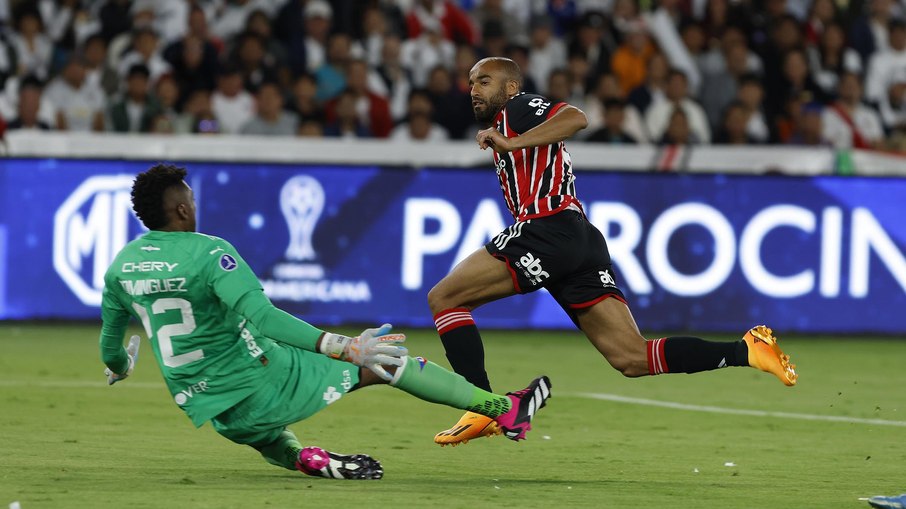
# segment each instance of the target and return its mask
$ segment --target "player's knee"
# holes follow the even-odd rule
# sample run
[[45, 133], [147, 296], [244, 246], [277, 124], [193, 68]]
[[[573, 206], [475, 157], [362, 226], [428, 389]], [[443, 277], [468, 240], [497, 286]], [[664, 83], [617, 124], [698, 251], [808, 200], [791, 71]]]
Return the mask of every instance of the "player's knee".
[[429, 307], [433, 316], [440, 312], [455, 306], [455, 304], [451, 304], [451, 301], [449, 297], [440, 285], [435, 285], [428, 293], [427, 298]]
[[647, 358], [638, 358], [635, 356], [628, 353], [609, 357], [607, 359], [611, 366], [618, 371], [624, 376], [628, 378], [633, 378], [643, 376], [648, 374], [647, 362]]

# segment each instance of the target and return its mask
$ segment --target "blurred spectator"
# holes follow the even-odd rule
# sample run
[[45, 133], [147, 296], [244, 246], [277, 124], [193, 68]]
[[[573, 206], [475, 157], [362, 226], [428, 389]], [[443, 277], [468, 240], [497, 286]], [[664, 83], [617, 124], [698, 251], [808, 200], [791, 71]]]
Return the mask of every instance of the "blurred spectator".
[[98, 15], [101, 25], [100, 35], [108, 44], [117, 36], [131, 30], [132, 26], [132, 14], [131, 10], [132, 0], [107, 0], [100, 9]]
[[746, 145], [760, 143], [756, 139], [749, 135], [747, 131], [747, 127], [749, 116], [748, 106], [739, 101], [732, 101], [725, 109], [723, 113], [723, 118], [714, 141], [715, 144], [738, 145]]
[[108, 119], [104, 122], [108, 129], [117, 132], [147, 132], [151, 130], [153, 121], [162, 110], [157, 99], [149, 92], [150, 72], [144, 64], [134, 64], [129, 70], [125, 80], [125, 90], [123, 96], [108, 109]]
[[51, 129], [50, 125], [39, 118], [39, 111], [41, 107], [42, 99], [42, 85], [39, 79], [32, 76], [27, 76], [21, 80], [18, 89], [18, 93], [17, 116], [6, 125], [7, 130], [47, 130]]
[[818, 46], [828, 26], [836, 23], [839, 17], [837, 10], [837, 6], [833, 0], [812, 0], [805, 25], [804, 42], [809, 46]]
[[536, 17], [531, 21], [529, 66], [522, 71], [530, 75], [535, 83], [539, 88], [539, 93], [546, 96], [549, 73], [567, 59], [566, 45], [561, 39], [554, 37], [551, 20], [545, 17]]
[[104, 93], [96, 83], [89, 82], [86, 78], [86, 70], [82, 60], [78, 57], [71, 57], [65, 65], [60, 75], [49, 83], [45, 91], [45, 96], [54, 104], [56, 111], [56, 128], [60, 130], [79, 131], [104, 131], [104, 112], [106, 104], [106, 98]]
[[233, 59], [242, 75], [243, 85], [248, 91], [255, 92], [264, 82], [276, 82], [278, 78], [278, 72], [272, 57], [266, 53], [263, 40], [257, 34], [246, 32], [239, 36]]
[[783, 79], [786, 55], [803, 47], [801, 41], [801, 33], [797, 21], [791, 15], [783, 15], [773, 21], [770, 26], [770, 39], [767, 45], [761, 48], [761, 59], [764, 65], [764, 81], [767, 93], [769, 114], [773, 114], [785, 96], [784, 89], [790, 85]]
[[105, 41], [101, 35], [92, 35], [85, 40], [83, 44], [82, 51], [83, 60], [86, 70], [86, 81], [94, 86], [100, 87], [109, 99], [119, 91], [120, 79], [118, 72], [107, 63], [107, 46]]
[[314, 72], [318, 82], [318, 91], [317, 98], [321, 101], [326, 101], [336, 97], [339, 92], [346, 88], [345, 68], [352, 57], [351, 50], [352, 41], [348, 35], [341, 33], [337, 33], [330, 36], [328, 46], [327, 61]]
[[314, 120], [308, 120], [300, 123], [300, 125], [297, 131], [297, 136], [302, 137], [320, 138], [324, 136], [324, 127], [322, 123]]
[[252, 12], [259, 9], [264, 9], [269, 15], [273, 13], [271, 7], [273, 2], [266, 0], [226, 0], [219, 3], [219, 8], [215, 10], [215, 14], [210, 21], [210, 30], [213, 35], [223, 40], [229, 40], [245, 30], [247, 19]]
[[180, 105], [192, 93], [197, 90], [211, 91], [214, 87], [218, 69], [216, 50], [212, 45], [193, 35], [188, 35], [182, 39], [172, 44], [164, 54], [172, 67], [173, 75], [179, 88]]
[[652, 102], [663, 99], [664, 92], [667, 78], [670, 68], [666, 57], [660, 53], [656, 53], [649, 59], [647, 67], [645, 82], [633, 89], [628, 95], [628, 101], [640, 114], [645, 114], [648, 108]]
[[259, 36], [264, 44], [265, 51], [275, 66], [279, 69], [287, 66], [288, 58], [286, 51], [280, 42], [273, 37], [273, 33], [271, 21], [267, 14], [262, 9], [258, 9], [251, 12], [247, 18], [246, 22], [245, 31]]
[[348, 90], [344, 90], [336, 99], [335, 118], [326, 125], [324, 131], [324, 135], [329, 137], [352, 138], [366, 138], [372, 135], [365, 124], [361, 122], [360, 118], [356, 110], [356, 98], [352, 91]]
[[888, 32], [888, 27], [892, 17], [893, 0], [868, 0], [866, 5], [868, 12], [853, 21], [850, 28], [849, 37], [850, 46], [858, 52], [863, 62], [868, 62], [872, 55], [889, 49]]
[[312, 0], [304, 7], [305, 31], [306, 36], [304, 42], [306, 67], [311, 72], [315, 72], [326, 63], [328, 42], [332, 20], [332, 9], [328, 3], [321, 0]]
[[390, 138], [399, 141], [434, 142], [443, 142], [449, 138], [447, 131], [432, 120], [433, 106], [430, 97], [426, 91], [421, 89], [414, 89], [410, 95], [408, 103], [408, 119], [393, 129]]
[[625, 28], [625, 41], [614, 53], [611, 62], [612, 71], [619, 81], [622, 90], [625, 95], [645, 82], [648, 62], [654, 53], [655, 49], [649, 38], [646, 30], [640, 22], [634, 22]]
[[619, 99], [609, 99], [604, 102], [603, 127], [591, 133], [585, 141], [615, 144], [636, 144], [637, 140], [624, 131], [623, 125], [625, 121], [625, 113], [626, 103]]
[[628, 33], [636, 29], [637, 25], [643, 22], [639, 16], [638, 5], [634, 0], [614, 0], [612, 9], [610, 13], [609, 29], [617, 44], [624, 44]]
[[594, 87], [596, 78], [603, 74], [594, 72], [589, 65], [588, 61], [581, 53], [571, 53], [568, 58], [566, 70], [569, 72], [572, 83], [571, 94], [579, 102], [576, 104], [580, 109], [584, 107], [584, 96]]
[[91, 18], [87, 9], [86, 2], [79, 0], [38, 0], [37, 4], [38, 10], [46, 28], [45, 33], [54, 44], [59, 57], [66, 58], [74, 52], [79, 43], [89, 35], [100, 29], [100, 23], [95, 19]]
[[389, 100], [391, 114], [394, 119], [400, 119], [405, 117], [409, 93], [412, 88], [411, 79], [411, 73], [402, 64], [400, 60], [401, 42], [399, 37], [395, 34], [389, 34], [384, 37], [382, 47], [382, 57], [380, 63], [376, 68], [376, 76], [380, 83], [371, 84], [371, 88], [382, 93]]
[[878, 103], [886, 125], [890, 128], [893, 124], [892, 119], [889, 92], [893, 84], [906, 83], [906, 24], [899, 20], [895, 20], [890, 23], [889, 39], [890, 47], [874, 54], [869, 62], [868, 68], [865, 80], [865, 95], [871, 101]]
[[272, 82], [263, 82], [258, 89], [256, 99], [256, 115], [241, 126], [240, 133], [247, 135], [274, 136], [295, 136], [298, 126], [298, 119], [296, 115], [283, 109], [284, 103], [282, 94], [277, 84]]
[[528, 9], [518, 1], [490, 0], [484, 0], [472, 10], [471, 15], [475, 26], [480, 27], [486, 26], [487, 22], [492, 21], [497, 22], [501, 28], [505, 41], [524, 44], [528, 42], [527, 18], [526, 14]]
[[323, 123], [325, 119], [324, 109], [321, 104], [316, 100], [317, 86], [317, 82], [314, 76], [304, 73], [295, 80], [292, 90], [292, 110], [296, 113], [299, 119], [301, 125], [308, 121], [312, 121]]
[[438, 66], [451, 67], [454, 61], [455, 53], [455, 47], [452, 42], [442, 37], [440, 25], [423, 22], [421, 26], [420, 35], [416, 38], [407, 39], [402, 44], [400, 58], [401, 62], [412, 74], [413, 87], [426, 87], [431, 70]]
[[217, 87], [211, 98], [212, 110], [220, 122], [220, 132], [228, 134], [237, 134], [243, 125], [255, 115], [255, 98], [244, 88], [242, 74], [235, 66], [227, 65], [221, 69], [217, 79]]
[[184, 0], [138, 0], [153, 3], [155, 11], [155, 18], [153, 27], [159, 35], [161, 39], [162, 46], [166, 46], [172, 43], [186, 35], [189, 24], [190, 11], [193, 7], [192, 2]]
[[701, 66], [701, 61], [705, 56], [709, 48], [704, 29], [702, 25], [694, 21], [687, 21], [680, 26], [679, 33], [685, 49], [690, 59], [699, 67]]
[[507, 39], [505, 35], [502, 22], [494, 20], [489, 20], [481, 27], [482, 39], [481, 50], [481, 54], [485, 56], [503, 56], [507, 45]]
[[862, 74], [862, 65], [860, 57], [856, 51], [845, 46], [845, 34], [841, 25], [834, 23], [829, 23], [823, 26], [818, 45], [807, 47], [808, 61], [813, 80], [826, 96], [830, 97], [835, 93], [839, 76], [845, 72]]
[[682, 145], [695, 144], [700, 142], [690, 126], [689, 120], [683, 108], [679, 106], [674, 106], [670, 112], [665, 130], [659, 139], [659, 145]]
[[769, 117], [776, 116], [782, 107], [784, 99], [792, 96], [805, 97], [806, 102], [825, 102], [827, 98], [823, 91], [815, 84], [809, 71], [807, 59], [804, 50], [794, 49], [786, 53], [782, 59], [782, 73], [778, 82], [774, 87], [773, 96], [768, 89], [766, 96], [766, 109]]
[[465, 133], [475, 122], [474, 116], [471, 104], [470, 92], [461, 92], [454, 87], [452, 78], [448, 69], [442, 65], [438, 65], [431, 71], [428, 83], [427, 90], [433, 104], [433, 117], [437, 123], [444, 127], [452, 138], [458, 139], [471, 136], [471, 133]]
[[862, 103], [862, 88], [858, 74], [852, 73], [844, 73], [840, 78], [837, 94], [837, 100], [824, 109], [822, 117], [823, 137], [837, 148], [858, 148], [862, 149], [879, 148], [883, 140], [884, 134], [882, 123], [879, 115], [874, 109]]
[[151, 132], [161, 134], [174, 134], [178, 132], [187, 133], [192, 131], [188, 128], [180, 128], [179, 123], [183, 119], [178, 109], [178, 104], [180, 101], [180, 93], [178, 85], [172, 75], [167, 74], [161, 77], [154, 86], [154, 94], [160, 104], [160, 111], [152, 123]]
[[803, 106], [799, 120], [793, 133], [787, 143], [792, 145], [811, 146], [826, 146], [830, 144], [823, 135], [824, 131], [823, 127], [822, 114], [823, 106], [819, 103], [808, 103]]
[[649, 141], [643, 117], [634, 106], [625, 103], [625, 98], [615, 77], [608, 73], [600, 76], [592, 94], [587, 98], [585, 111], [588, 119], [588, 124], [586, 131], [590, 133], [602, 126], [607, 115], [606, 108], [607, 101], [616, 101], [623, 104], [623, 121], [621, 130], [629, 135], [638, 143]]
[[445, 39], [454, 43], [475, 45], [478, 41], [476, 32], [468, 15], [451, 0], [414, 0], [414, 4], [406, 17], [408, 36], [412, 39], [418, 39], [426, 31], [439, 31], [439, 35]]
[[701, 104], [705, 111], [711, 126], [715, 128], [720, 124], [726, 108], [736, 97], [738, 80], [750, 71], [748, 64], [749, 50], [741, 41], [728, 38], [726, 44], [722, 45], [722, 54], [723, 62], [719, 65], [715, 65], [709, 68], [702, 68]]
[[[346, 92], [350, 92], [355, 104], [355, 110], [359, 118], [360, 123], [366, 127], [372, 136], [382, 138], [389, 136], [393, 124], [387, 100], [368, 89], [367, 80], [368, 67], [364, 60], [352, 60], [347, 65], [346, 69], [347, 83]], [[338, 102], [334, 100], [327, 103], [325, 107], [326, 116], [328, 123], [332, 123], [337, 117]]]
[[[539, 94], [538, 87], [531, 74], [527, 72], [529, 68], [529, 47], [516, 44], [509, 44], [505, 50], [505, 56], [515, 62], [523, 72], [523, 81], [521, 90], [529, 94]], [[468, 46], [461, 46], [457, 51], [456, 74], [457, 72], [457, 87], [464, 92], [468, 92], [468, 71], [462, 72], [466, 67], [471, 68], [465, 61], [460, 64], [460, 54], [465, 51], [474, 64], [475, 60], [474, 55]]]
[[588, 12], [581, 19], [572, 43], [569, 48], [570, 55], [578, 54], [583, 56], [588, 64], [592, 75], [597, 75], [601, 73], [610, 71], [611, 56], [616, 51], [616, 43], [606, 30], [606, 18], [600, 12]]
[[16, 17], [15, 23], [16, 31], [12, 33], [10, 40], [18, 65], [17, 75], [22, 76], [32, 74], [40, 80], [45, 80], [48, 76], [53, 50], [53, 44], [50, 38], [43, 33], [44, 27], [37, 9], [31, 8], [27, 4], [20, 4]]
[[149, 69], [151, 82], [155, 81], [163, 74], [170, 72], [170, 64], [164, 60], [159, 50], [159, 38], [155, 31], [149, 27], [145, 27], [135, 30], [132, 39], [132, 50], [126, 53], [121, 60], [119, 66], [120, 76], [125, 77], [129, 71], [134, 65], [139, 64], [143, 65]]
[[377, 6], [372, 6], [365, 9], [362, 20], [362, 27], [363, 31], [362, 40], [365, 53], [365, 59], [371, 67], [376, 67], [380, 66], [382, 62], [383, 48], [385, 37], [392, 35], [399, 41], [399, 36], [390, 33], [386, 20], [382, 11]]
[[[147, 30], [154, 31], [155, 11], [153, 2], [145, 0], [138, 0], [131, 4], [130, 8], [131, 22], [131, 26], [130, 30], [120, 33], [115, 37], [108, 41], [108, 64], [119, 72], [124, 77], [126, 72], [122, 72], [123, 67], [121, 63], [126, 54], [135, 49], [135, 37], [139, 31]], [[128, 72], [128, 66], [124, 69]]]
[[180, 134], [185, 132], [197, 134], [218, 134], [222, 132], [220, 122], [213, 110], [212, 95], [206, 90], [201, 89], [193, 92], [185, 102], [183, 111], [179, 118], [177, 125], [176, 133]]
[[191, 6], [187, 16], [187, 29], [184, 37], [193, 36], [205, 42], [205, 48], [210, 47], [214, 49], [215, 55], [219, 56], [225, 52], [225, 41], [213, 35], [210, 31], [206, 13], [204, 9], [195, 4]]
[[[646, 112], [645, 119], [648, 132], [652, 140], [662, 140], [666, 131], [672, 123], [684, 123], [691, 132], [694, 143], [710, 143], [710, 129], [706, 114], [701, 106], [688, 96], [688, 84], [685, 74], [676, 68], [668, 73], [664, 99], [653, 103]], [[676, 108], [683, 111], [683, 120], [673, 120]], [[681, 127], [675, 126], [678, 133]], [[673, 137], [669, 139], [677, 139]]]
[[748, 74], [739, 78], [737, 85], [737, 90], [736, 101], [746, 109], [748, 121], [747, 119], [746, 130], [747, 136], [759, 143], [765, 143], [770, 139], [771, 133], [771, 129], [764, 113], [764, 107], [763, 103], [764, 91], [759, 77], [753, 74]]

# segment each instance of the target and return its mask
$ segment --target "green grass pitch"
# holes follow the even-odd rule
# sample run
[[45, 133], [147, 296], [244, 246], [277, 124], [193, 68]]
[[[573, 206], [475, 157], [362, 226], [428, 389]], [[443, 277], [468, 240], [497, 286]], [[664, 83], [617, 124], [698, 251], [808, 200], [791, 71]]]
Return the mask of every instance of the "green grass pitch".
[[[227, 442], [207, 426], [197, 430], [169, 398], [147, 344], [133, 377], [111, 388], [105, 385], [97, 350], [97, 324], [8, 324], [0, 325], [0, 509], [17, 500], [23, 509], [124, 507], [129, 508], [397, 507], [474, 507], [867, 508], [858, 496], [906, 493], [906, 342], [887, 339], [853, 338], [786, 338], [780, 330], [781, 344], [799, 367], [800, 385], [788, 389], [770, 375], [743, 367], [693, 375], [670, 375], [630, 380], [613, 371], [583, 337], [573, 332], [485, 332], [489, 372], [498, 391], [519, 389], [539, 373], [551, 376], [554, 397], [538, 417], [527, 441], [516, 444], [501, 437], [477, 440], [461, 447], [440, 449], [432, 443], [432, 434], [453, 424], [461, 412], [420, 401], [389, 387], [371, 387], [344, 398], [313, 418], [292, 427], [304, 442], [344, 453], [366, 452], [383, 461], [385, 479], [362, 482], [311, 479], [268, 465], [251, 449]], [[411, 352], [447, 365], [434, 331], [408, 331]], [[754, 416], [726, 412], [734, 410], [756, 411]], [[601, 400], [586, 393], [610, 395]], [[677, 404], [669, 408], [651, 402]]]

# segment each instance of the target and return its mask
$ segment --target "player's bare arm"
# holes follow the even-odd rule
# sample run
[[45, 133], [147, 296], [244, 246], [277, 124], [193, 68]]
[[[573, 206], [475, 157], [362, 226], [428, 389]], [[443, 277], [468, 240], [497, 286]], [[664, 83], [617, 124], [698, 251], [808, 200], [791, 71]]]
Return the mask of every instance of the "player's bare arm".
[[526, 148], [553, 144], [567, 139], [588, 125], [587, 117], [583, 111], [571, 105], [567, 105], [554, 114], [551, 118], [534, 128], [517, 137], [507, 138], [493, 127], [479, 131], [476, 136], [476, 140], [482, 150], [492, 148], [499, 153], [504, 153]]

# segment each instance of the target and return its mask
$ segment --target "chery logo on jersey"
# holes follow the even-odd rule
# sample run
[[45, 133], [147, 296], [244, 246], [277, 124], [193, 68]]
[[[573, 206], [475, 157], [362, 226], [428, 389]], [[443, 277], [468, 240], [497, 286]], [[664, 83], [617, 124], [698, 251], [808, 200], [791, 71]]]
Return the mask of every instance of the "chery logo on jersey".
[[86, 305], [99, 306], [104, 282], [102, 277], [115, 256], [129, 240], [145, 230], [131, 210], [131, 189], [134, 176], [128, 175], [104, 175], [87, 178], [58, 208], [54, 218], [53, 263], [56, 271], [73, 293]]

